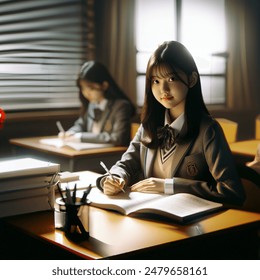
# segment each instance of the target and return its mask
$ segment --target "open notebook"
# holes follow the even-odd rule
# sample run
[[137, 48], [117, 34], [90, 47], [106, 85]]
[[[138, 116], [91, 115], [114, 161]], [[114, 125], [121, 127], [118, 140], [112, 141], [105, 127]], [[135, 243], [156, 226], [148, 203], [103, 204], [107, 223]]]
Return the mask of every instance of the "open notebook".
[[142, 214], [154, 214], [160, 216], [169, 218], [177, 222], [183, 223], [191, 221], [197, 218], [200, 218], [223, 207], [221, 203], [212, 202], [187, 193], [181, 193], [173, 195], [156, 194], [152, 194], [136, 192], [121, 193], [111, 196], [104, 195], [99, 189], [93, 188], [88, 197], [92, 206], [116, 211], [124, 215], [132, 215], [136, 216]]
[[113, 144], [101, 143], [86, 143], [78, 142], [80, 143], [74, 142], [66, 141], [60, 138], [44, 138], [46, 139], [41, 139], [38, 141], [42, 144], [53, 146], [57, 148], [65, 147], [69, 147], [73, 149], [78, 151], [82, 150], [91, 149], [95, 149], [102, 148], [111, 147], [115, 146]]

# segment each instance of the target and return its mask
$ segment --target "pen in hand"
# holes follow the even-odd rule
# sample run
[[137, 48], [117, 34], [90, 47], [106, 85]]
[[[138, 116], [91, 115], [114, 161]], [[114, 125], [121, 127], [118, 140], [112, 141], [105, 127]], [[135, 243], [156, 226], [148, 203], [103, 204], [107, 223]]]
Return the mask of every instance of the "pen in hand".
[[113, 176], [106, 166], [101, 160], [100, 163], [100, 164], [109, 175], [109, 176], [113, 177], [112, 178], [114, 182], [115, 180]]
[[[100, 164], [109, 175], [112, 179], [115, 183], [115, 178], [114, 177], [103, 162], [101, 161], [100, 160]], [[124, 192], [125, 192], [124, 189], [123, 189], [118, 186], [118, 189], [119, 187], [121, 191]]]
[[59, 131], [59, 132], [63, 133], [64, 136], [65, 132], [65, 131], [60, 121], [57, 121], [56, 124]]

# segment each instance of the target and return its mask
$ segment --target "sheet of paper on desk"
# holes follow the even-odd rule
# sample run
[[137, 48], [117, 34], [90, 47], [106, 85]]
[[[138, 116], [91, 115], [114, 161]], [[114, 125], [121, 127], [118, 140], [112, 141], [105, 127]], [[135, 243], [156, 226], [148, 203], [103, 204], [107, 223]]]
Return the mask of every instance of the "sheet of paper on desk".
[[70, 190], [73, 190], [76, 183], [77, 185], [77, 190], [84, 190], [91, 184], [92, 188], [96, 186], [96, 179], [102, 175], [100, 174], [95, 172], [89, 171], [84, 171], [80, 172], [75, 172], [70, 174], [78, 175], [79, 177], [79, 179], [74, 181], [66, 182], [65, 181], [61, 183], [61, 187], [64, 192], [67, 186]]
[[43, 138], [45, 139], [41, 139], [38, 141], [42, 144], [53, 146], [57, 148], [66, 147], [66, 146], [78, 151], [83, 150], [91, 149], [95, 149], [108, 147], [112, 147], [115, 145], [103, 143], [86, 143], [78, 142], [80, 143], [75, 142], [65, 141], [63, 139], [59, 138]]
[[65, 183], [74, 181], [78, 181], [80, 176], [79, 175], [79, 174], [74, 172], [64, 171], [65, 172], [60, 172], [59, 175], [59, 180], [61, 183]]

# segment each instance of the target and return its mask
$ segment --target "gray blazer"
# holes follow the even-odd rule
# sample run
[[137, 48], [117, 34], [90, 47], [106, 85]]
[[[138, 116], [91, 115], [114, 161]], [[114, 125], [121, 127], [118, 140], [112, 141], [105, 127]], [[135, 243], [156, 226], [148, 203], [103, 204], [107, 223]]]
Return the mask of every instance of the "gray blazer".
[[[245, 198], [244, 190], [235, 166], [232, 155], [220, 125], [213, 119], [209, 116], [205, 116], [201, 122], [200, 129], [198, 136], [194, 139], [187, 140], [177, 144], [174, 157], [173, 158], [174, 162], [172, 170], [172, 177], [174, 177], [174, 193], [190, 193], [206, 199], [228, 204], [242, 204]], [[139, 139], [146, 137], [144, 129], [140, 126], [134, 138], [120, 160], [110, 169], [111, 173], [125, 179], [127, 187], [139, 181], [146, 178], [152, 177], [153, 166], [156, 154], [156, 149], [150, 149], [144, 146]], [[100, 177], [97, 181], [97, 185], [100, 189]]]
[[93, 119], [89, 116], [94, 116], [94, 112], [86, 112], [85, 116], [80, 118], [76, 120], [73, 126], [68, 130], [75, 132], [82, 132], [81, 142], [102, 143], [111, 143], [117, 145], [128, 146], [130, 141], [131, 114], [131, 107], [128, 101], [121, 99], [116, 100], [109, 100], [104, 111], [102, 115], [101, 122], [101, 132], [98, 134], [90, 132], [93, 124]]

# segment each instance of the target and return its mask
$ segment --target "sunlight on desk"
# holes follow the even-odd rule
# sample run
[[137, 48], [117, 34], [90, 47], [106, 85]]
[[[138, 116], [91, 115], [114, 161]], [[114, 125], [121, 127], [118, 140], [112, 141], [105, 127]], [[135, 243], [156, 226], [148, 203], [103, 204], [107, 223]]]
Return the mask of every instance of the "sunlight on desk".
[[[135, 218], [127, 217], [111, 211], [102, 210], [94, 207], [91, 210], [90, 232], [98, 239], [108, 244], [113, 245], [113, 247], [119, 251], [122, 250], [128, 251], [132, 248], [138, 249], [160, 244], [163, 242], [169, 242], [173, 239], [178, 240], [189, 237], [185, 230], [178, 230], [179, 226], [169, 223], [161, 223], [157, 221], [146, 220]], [[100, 231], [100, 225], [104, 225], [107, 231]]]

